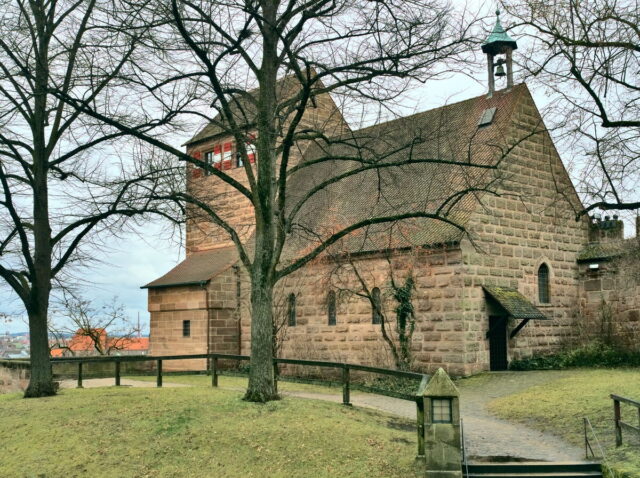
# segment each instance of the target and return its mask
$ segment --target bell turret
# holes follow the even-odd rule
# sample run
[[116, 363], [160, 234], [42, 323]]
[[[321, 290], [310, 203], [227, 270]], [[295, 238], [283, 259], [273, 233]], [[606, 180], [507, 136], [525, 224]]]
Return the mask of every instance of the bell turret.
[[487, 96], [491, 97], [495, 91], [495, 77], [501, 77], [505, 76], [504, 66], [506, 63], [507, 90], [513, 87], [512, 51], [517, 49], [517, 43], [507, 34], [500, 21], [500, 11], [496, 9], [496, 23], [491, 33], [482, 46], [482, 51], [487, 55], [489, 92]]

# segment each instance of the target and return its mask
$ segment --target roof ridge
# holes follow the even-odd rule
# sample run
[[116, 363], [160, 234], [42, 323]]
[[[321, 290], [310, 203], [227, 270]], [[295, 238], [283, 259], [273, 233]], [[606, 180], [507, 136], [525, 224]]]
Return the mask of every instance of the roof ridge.
[[413, 113], [409, 115], [396, 118], [383, 122], [373, 124], [357, 130], [352, 131], [354, 134], [360, 132], [368, 130], [366, 129], [376, 128], [391, 124], [397, 121], [404, 121], [409, 120], [423, 114], [436, 112], [436, 111], [459, 106], [464, 103], [476, 101], [483, 98], [490, 99], [497, 98], [497, 94], [502, 94], [502, 96], [509, 94], [516, 93], [520, 95], [521, 91], [528, 90], [528, 85], [524, 82], [514, 85], [510, 90], [504, 91], [506, 90], [497, 91], [492, 98], [487, 97], [486, 93], [476, 96], [451, 103], [447, 103], [437, 107]]

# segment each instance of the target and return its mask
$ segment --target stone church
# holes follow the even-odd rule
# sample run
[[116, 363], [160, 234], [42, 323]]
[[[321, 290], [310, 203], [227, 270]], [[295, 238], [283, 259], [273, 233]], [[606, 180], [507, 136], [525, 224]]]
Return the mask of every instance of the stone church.
[[[354, 142], [330, 141], [323, 145], [311, 143], [299, 146], [301, 163], [326, 155], [338, 158], [367, 153], [391, 162], [407, 158], [434, 158], [438, 160], [371, 170], [324, 188], [300, 211], [299, 231], [320, 231], [324, 228], [419, 209], [448, 218], [445, 222], [428, 216], [369, 226], [353, 233], [319, 258], [280, 282], [277, 300], [282, 314], [278, 353], [282, 357], [338, 361], [381, 366], [394, 366], [381, 330], [384, 321], [389, 335], [394, 335], [395, 304], [389, 283], [412, 277], [415, 282], [412, 301], [415, 323], [410, 345], [414, 369], [428, 372], [441, 367], [456, 376], [507, 368], [510, 360], [538, 353], [553, 352], [595, 326], [603, 303], [615, 297], [630, 333], [636, 333], [640, 307], [638, 281], [620, 293], [617, 261], [624, 246], [622, 224], [617, 218], [601, 220], [575, 214], [583, 207], [526, 84], [514, 85], [511, 56], [517, 45], [498, 23], [482, 48], [488, 60], [488, 94], [352, 132], [330, 95], [319, 95], [301, 123], [323, 128], [326, 136], [358, 138], [356, 152]], [[210, 353], [250, 354], [249, 284], [235, 248], [226, 233], [202, 217], [190, 217], [186, 227], [186, 259], [163, 276], [146, 285], [151, 322], [150, 354], [155, 355]], [[218, 213], [233, 225], [246, 243], [251, 243], [253, 210], [248, 200], [199, 167], [187, 166], [187, 187], [193, 194], [206, 190]], [[186, 145], [188, 153], [246, 183], [245, 170], [239, 167], [232, 139], [212, 122], [195, 135]], [[343, 160], [324, 161], [291, 178], [292, 199], [344, 170]], [[315, 239], [300, 232], [284, 254], [294, 255]], [[196, 360], [179, 366], [203, 370], [205, 362]], [[283, 96], [296, 84], [286, 78], [281, 81]], [[496, 79], [505, 76], [506, 87], [496, 90]], [[254, 153], [248, 155], [251, 163], [261, 161]]]

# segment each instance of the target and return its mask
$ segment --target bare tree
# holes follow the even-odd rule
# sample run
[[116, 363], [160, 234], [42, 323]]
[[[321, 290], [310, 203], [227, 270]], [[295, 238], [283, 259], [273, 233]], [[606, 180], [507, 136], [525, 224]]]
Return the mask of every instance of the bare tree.
[[637, 2], [630, 0], [565, 0], [550, 2], [542, 2], [535, 0], [522, 0], [515, 2], [501, 2], [507, 13], [517, 20], [515, 25], [526, 38], [527, 52], [522, 56], [526, 73], [534, 78], [558, 99], [549, 105], [557, 124], [553, 128], [571, 154], [578, 171], [580, 193], [589, 201], [584, 209], [576, 211], [578, 218], [594, 209], [612, 210], [632, 210], [640, 208], [640, 80], [640, 13]]
[[49, 321], [49, 331], [54, 340], [53, 347], [67, 350], [74, 356], [73, 341], [75, 337], [86, 337], [90, 343], [93, 351], [82, 350], [92, 355], [109, 355], [120, 350], [124, 350], [141, 331], [128, 319], [124, 311], [124, 307], [115, 297], [109, 302], [97, 308], [92, 306], [91, 302], [81, 298], [72, 296], [65, 296], [63, 303], [63, 308], [59, 313], [59, 319]]
[[[235, 141], [241, 174], [219, 168], [200, 157], [180, 151], [163, 138], [134, 129], [125, 118], [116, 117], [99, 105], [84, 103], [71, 92], [58, 97], [102, 123], [132, 135], [188, 164], [187, 172], [202, 168], [209, 179], [201, 184], [190, 176], [186, 191], [167, 181], [165, 192], [156, 194], [156, 198], [178, 201], [191, 224], [207, 221], [223, 231], [234, 245], [251, 281], [251, 368], [246, 400], [263, 402], [277, 398], [274, 382], [274, 287], [281, 280], [311, 262], [320, 260], [328, 249], [385, 226], [410, 221], [433, 221], [458, 234], [466, 231], [457, 210], [477, 193], [494, 190], [499, 160], [477, 159], [474, 138], [466, 138], [462, 145], [441, 117], [434, 128], [401, 121], [381, 136], [380, 129], [352, 131], [344, 122], [313, 121], [316, 108], [329, 94], [341, 101], [343, 111], [358, 109], [368, 103], [366, 119], [371, 124], [393, 117], [403, 93], [415, 82], [443, 78], [465, 65], [465, 56], [473, 45], [471, 29], [476, 19], [462, 20], [445, 1], [335, 0], [282, 1], [278, 0], [224, 1], [172, 0], [169, 5], [143, 2], [148, 16], [164, 18], [153, 29], [162, 32], [166, 51], [182, 51], [181, 69], [160, 83], [146, 84], [160, 105], [175, 105], [171, 98], [175, 91], [192, 90], [211, 104], [212, 112], [167, 107], [175, 118], [187, 113], [206, 118], [212, 131]], [[390, 201], [400, 185], [392, 170], [411, 174], [411, 169], [426, 164], [442, 169], [436, 176], [452, 169], [463, 170], [454, 184], [443, 180], [424, 187], [437, 191], [429, 200], [418, 190], [414, 199], [398, 205]], [[377, 202], [365, 213], [344, 217], [316, 213], [321, 210], [331, 213], [333, 192], [337, 188], [356, 190], [360, 184], [375, 185]], [[235, 192], [239, 200], [251, 204], [254, 214], [249, 234], [219, 207], [211, 179]], [[509, 152], [492, 143], [483, 145], [503, 158]]]
[[[0, 0], [0, 191], [0, 276], [21, 301], [28, 315], [31, 341], [31, 379], [24, 397], [38, 397], [54, 394], [47, 333], [47, 321], [52, 287], [64, 282], [69, 267], [96, 256], [96, 243], [101, 233], [121, 231], [127, 219], [150, 209], [151, 200], [140, 198], [153, 189], [154, 173], [131, 166], [110, 147], [125, 134], [119, 130], [97, 122], [62, 100], [61, 96], [73, 93], [81, 104], [101, 105], [115, 116], [128, 113], [143, 132], [163, 123], [146, 121], [131, 100], [129, 112], [122, 110], [123, 98], [113, 89], [127, 82], [129, 94], [133, 93], [136, 82], [131, 67], [139, 58], [136, 48], [147, 36], [148, 28], [140, 24], [135, 9], [123, 13], [123, 2], [104, 0], [72, 1]], [[83, 243], [94, 246], [82, 248]]]
[[[371, 306], [373, 323], [380, 325], [380, 333], [393, 359], [395, 367], [399, 370], [410, 370], [413, 363], [411, 344], [416, 322], [413, 300], [415, 289], [415, 281], [412, 268], [412, 259], [421, 248], [416, 248], [412, 253], [405, 253], [404, 265], [394, 264], [388, 253], [384, 256], [388, 266], [388, 273], [381, 278], [368, 265], [366, 261], [361, 261], [347, 253], [334, 257], [334, 266], [330, 270], [329, 282], [332, 288], [338, 291], [338, 295], [349, 300], [353, 298], [365, 299]], [[402, 281], [398, 281], [398, 272], [405, 276]], [[390, 317], [390, 310], [395, 317]]]

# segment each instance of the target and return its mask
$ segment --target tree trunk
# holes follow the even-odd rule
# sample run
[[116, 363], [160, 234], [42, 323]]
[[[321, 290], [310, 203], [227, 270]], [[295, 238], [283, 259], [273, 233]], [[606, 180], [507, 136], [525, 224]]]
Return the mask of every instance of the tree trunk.
[[53, 378], [49, 352], [47, 324], [47, 315], [46, 310], [38, 313], [29, 314], [30, 345], [31, 349], [30, 357], [31, 369], [29, 385], [24, 394], [24, 398], [34, 398], [55, 395], [56, 393], [53, 383]]
[[265, 402], [279, 398], [276, 391], [274, 378], [273, 351], [273, 287], [268, 284], [268, 280], [258, 272], [252, 278], [251, 303], [251, 351], [250, 370], [248, 387], [244, 399], [248, 401], [259, 402]]
[[52, 380], [52, 372], [49, 351], [47, 323], [52, 276], [52, 253], [51, 228], [49, 215], [48, 188], [49, 155], [47, 146], [46, 135], [48, 122], [47, 95], [49, 76], [49, 63], [48, 52], [50, 35], [47, 31], [46, 18], [43, 4], [33, 3], [33, 14], [35, 18], [39, 52], [35, 67], [35, 80], [32, 123], [33, 145], [32, 159], [33, 163], [33, 247], [34, 253], [31, 274], [31, 288], [26, 306], [29, 316], [31, 371], [30, 382], [24, 397], [38, 397], [54, 395], [55, 391]]

